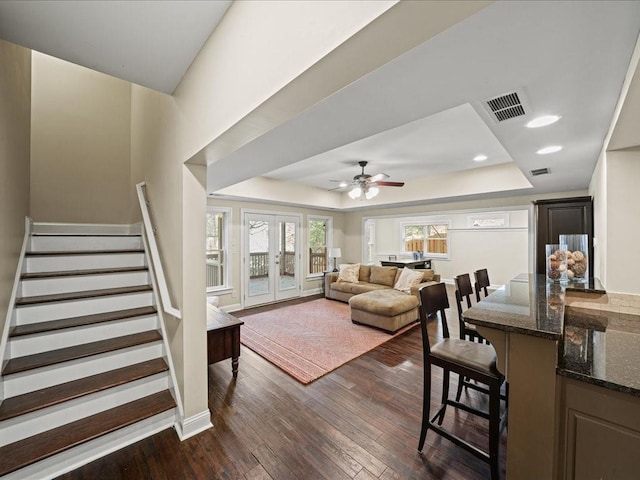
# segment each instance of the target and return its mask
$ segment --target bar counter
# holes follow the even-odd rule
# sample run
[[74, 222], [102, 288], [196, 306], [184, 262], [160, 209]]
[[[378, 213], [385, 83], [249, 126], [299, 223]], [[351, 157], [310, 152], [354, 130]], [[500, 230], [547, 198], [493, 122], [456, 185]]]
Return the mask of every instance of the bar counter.
[[[465, 320], [477, 326], [479, 331], [496, 348], [498, 368], [509, 381], [509, 402], [507, 456], [507, 478], [516, 479], [592, 478], [592, 474], [605, 474], [608, 463], [623, 471], [638, 472], [640, 465], [636, 455], [625, 455], [625, 448], [640, 449], [640, 315], [606, 310], [607, 294], [596, 278], [585, 284], [561, 284], [547, 282], [545, 275], [521, 274], [463, 313]], [[581, 431], [591, 432], [586, 440], [579, 436]], [[573, 307], [573, 303], [586, 305], [591, 308]], [[593, 425], [584, 419], [598, 418]], [[580, 302], [568, 301], [576, 297]]]

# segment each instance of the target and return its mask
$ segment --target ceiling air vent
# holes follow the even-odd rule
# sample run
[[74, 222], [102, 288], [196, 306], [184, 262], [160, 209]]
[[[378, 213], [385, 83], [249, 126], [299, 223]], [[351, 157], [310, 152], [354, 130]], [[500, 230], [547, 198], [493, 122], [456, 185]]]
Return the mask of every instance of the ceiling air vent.
[[532, 176], [536, 176], [548, 174], [550, 173], [549, 169], [545, 167], [546, 168], [535, 169], [530, 171], [530, 172]]
[[513, 92], [488, 100], [486, 103], [490, 110], [494, 115], [499, 123], [500, 122], [513, 118], [525, 115], [525, 110], [517, 92]]

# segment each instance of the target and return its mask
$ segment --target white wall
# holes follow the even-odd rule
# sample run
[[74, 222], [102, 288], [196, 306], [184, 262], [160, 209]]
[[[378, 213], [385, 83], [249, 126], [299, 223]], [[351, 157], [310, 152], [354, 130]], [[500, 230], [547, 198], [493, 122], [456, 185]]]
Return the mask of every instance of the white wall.
[[130, 186], [130, 145], [131, 83], [37, 52], [33, 52], [31, 156], [31, 215], [35, 221], [91, 223], [129, 223], [133, 207]]
[[15, 277], [17, 264], [24, 237], [25, 217], [29, 215], [30, 130], [31, 92], [31, 51], [0, 39], [0, 333], [3, 329], [5, 321], [9, 319], [8, 306]]
[[640, 249], [637, 242], [640, 237], [640, 216], [636, 208], [640, 203], [640, 148], [633, 150], [607, 152], [607, 187], [606, 194], [607, 202], [606, 285], [607, 292], [640, 294], [640, 281], [638, 277], [638, 270], [640, 266]]

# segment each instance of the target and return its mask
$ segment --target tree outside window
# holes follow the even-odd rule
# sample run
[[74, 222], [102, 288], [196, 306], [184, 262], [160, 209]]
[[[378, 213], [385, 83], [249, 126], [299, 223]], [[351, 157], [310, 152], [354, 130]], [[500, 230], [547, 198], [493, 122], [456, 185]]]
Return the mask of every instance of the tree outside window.
[[327, 256], [327, 250], [329, 246], [329, 240], [332, 234], [331, 229], [331, 218], [327, 217], [309, 217], [308, 222], [308, 229], [309, 275], [318, 275], [327, 270], [328, 261]]

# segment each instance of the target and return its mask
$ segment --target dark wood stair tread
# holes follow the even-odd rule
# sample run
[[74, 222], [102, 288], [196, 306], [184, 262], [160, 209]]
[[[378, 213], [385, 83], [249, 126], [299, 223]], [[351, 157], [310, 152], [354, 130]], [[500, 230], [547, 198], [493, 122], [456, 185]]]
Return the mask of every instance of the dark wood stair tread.
[[168, 367], [163, 358], [154, 359], [72, 381], [67, 382], [21, 395], [5, 399], [0, 405], [0, 421], [2, 421], [45, 408], [70, 400], [131, 382], [160, 373], [167, 371]]
[[138, 253], [144, 253], [144, 249], [137, 249], [120, 249], [98, 250], [73, 250], [67, 251], [63, 250], [53, 251], [44, 251], [26, 252], [25, 256], [29, 257], [42, 256], [64, 256], [87, 255], [117, 254]]
[[147, 343], [158, 341], [162, 339], [160, 333], [156, 330], [152, 330], [144, 332], [108, 339], [40, 353], [10, 359], [5, 365], [2, 374], [7, 375], [20, 372], [90, 356], [126, 348]]
[[103, 412], [88, 417], [13, 443], [0, 448], [0, 476], [4, 475], [94, 439], [176, 407], [175, 402], [169, 391], [166, 390]]
[[14, 337], [59, 330], [95, 324], [156, 314], [157, 312], [156, 308], [152, 306], [145, 306], [136, 308], [82, 316], [22, 325], [15, 326], [10, 332], [9, 336]]
[[122, 287], [94, 290], [45, 295], [34, 296], [17, 298], [15, 302], [16, 307], [36, 304], [84, 299], [107, 296], [143, 292], [152, 290], [151, 285], [138, 285], [136, 286]]
[[133, 267], [124, 267], [100, 269], [80, 270], [59, 271], [49, 272], [42, 272], [26, 273], [20, 276], [22, 280], [26, 280], [50, 278], [78, 276], [99, 275], [103, 274], [126, 273], [147, 271], [149, 267], [143, 266], [135, 266]]

